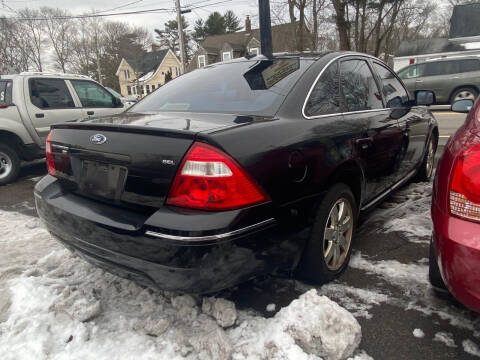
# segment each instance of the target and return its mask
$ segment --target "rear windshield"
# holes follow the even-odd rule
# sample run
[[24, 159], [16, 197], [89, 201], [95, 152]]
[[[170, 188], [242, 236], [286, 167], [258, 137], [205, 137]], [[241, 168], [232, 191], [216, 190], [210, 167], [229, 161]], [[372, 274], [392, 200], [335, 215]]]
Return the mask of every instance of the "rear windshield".
[[252, 115], [271, 115], [275, 114], [288, 93], [300, 77], [313, 62], [312, 60], [301, 60], [297, 58], [285, 58], [270, 60], [244, 61], [222, 64], [217, 64], [193, 71], [169, 82], [131, 108], [129, 112], [161, 112], [165, 111], [194, 112], [213, 112]]

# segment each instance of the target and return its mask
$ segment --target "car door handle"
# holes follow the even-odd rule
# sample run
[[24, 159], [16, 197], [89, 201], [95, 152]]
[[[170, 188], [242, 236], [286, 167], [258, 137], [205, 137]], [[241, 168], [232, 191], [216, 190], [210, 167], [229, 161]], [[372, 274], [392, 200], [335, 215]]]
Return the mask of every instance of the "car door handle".
[[366, 138], [356, 139], [355, 144], [358, 146], [363, 150], [365, 150], [369, 148], [373, 145], [373, 138], [369, 137]]
[[414, 82], [419, 83], [423, 83], [423, 80], [417, 80]]
[[39, 118], [44, 118], [44, 114], [42, 113], [38, 113], [34, 115], [36, 116], [34, 117]]
[[456, 77], [452, 77], [451, 79], [460, 79], [460, 77], [458, 76], [454, 76]]
[[94, 111], [87, 111], [87, 115], [94, 115]]

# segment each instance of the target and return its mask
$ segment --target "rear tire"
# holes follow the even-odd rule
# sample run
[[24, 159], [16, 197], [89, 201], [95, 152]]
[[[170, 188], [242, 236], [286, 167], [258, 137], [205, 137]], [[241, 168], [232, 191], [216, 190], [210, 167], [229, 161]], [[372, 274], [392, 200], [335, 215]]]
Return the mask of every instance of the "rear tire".
[[354, 195], [348, 186], [342, 183], [337, 183], [330, 188], [318, 207], [313, 226], [311, 235], [303, 254], [298, 270], [300, 275], [304, 278], [315, 283], [320, 284], [328, 282], [336, 278], [344, 271], [348, 264], [350, 257], [352, 246], [351, 246], [357, 222], [358, 214], [358, 210]]
[[4, 185], [14, 181], [18, 177], [20, 170], [21, 162], [19, 157], [14, 149], [10, 145], [6, 144], [0, 144], [0, 185]]
[[475, 89], [467, 87], [463, 87], [455, 91], [452, 96], [451, 99], [450, 103], [452, 104], [456, 101], [461, 100], [470, 99], [474, 101], [478, 97], [478, 93]]
[[426, 182], [430, 180], [433, 174], [437, 144], [438, 142], [436, 136], [432, 134], [427, 145], [426, 151], [421, 165], [417, 173], [415, 180], [421, 182]]
[[441, 276], [441, 275], [436, 258], [435, 253], [435, 251], [433, 245], [433, 241], [430, 242], [429, 266], [429, 279], [431, 284], [436, 290], [445, 291], [447, 290], [446, 286]]

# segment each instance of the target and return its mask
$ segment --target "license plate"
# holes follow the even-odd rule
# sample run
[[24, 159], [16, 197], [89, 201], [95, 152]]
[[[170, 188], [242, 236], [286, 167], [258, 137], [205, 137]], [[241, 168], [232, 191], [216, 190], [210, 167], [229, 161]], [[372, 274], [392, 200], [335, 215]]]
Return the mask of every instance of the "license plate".
[[121, 166], [101, 163], [97, 162], [84, 160], [82, 163], [82, 174], [80, 184], [80, 190], [86, 193], [105, 198], [119, 200], [124, 188], [124, 186], [127, 174], [127, 169]]

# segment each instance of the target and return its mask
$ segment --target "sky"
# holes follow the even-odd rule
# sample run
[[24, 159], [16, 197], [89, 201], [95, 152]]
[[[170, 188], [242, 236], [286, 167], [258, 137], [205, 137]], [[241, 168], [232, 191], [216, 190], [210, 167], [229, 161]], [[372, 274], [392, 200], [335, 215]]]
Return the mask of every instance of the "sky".
[[[34, 8], [45, 6], [64, 9], [73, 14], [80, 14], [94, 10], [97, 12], [110, 13], [118, 13], [132, 11], [152, 9], [172, 9], [167, 12], [164, 11], [156, 13], [112, 16], [104, 19], [125, 21], [137, 26], [147, 27], [152, 33], [155, 28], [163, 28], [166, 21], [176, 18], [175, 5], [175, 0], [65, 0], [0, 0], [0, 16], [15, 16], [14, 11], [25, 7]], [[201, 18], [206, 18], [211, 12], [216, 11], [223, 13], [227, 10], [233, 10], [242, 21], [241, 24], [243, 26], [246, 15], [251, 15], [254, 25], [256, 22], [256, 17], [258, 10], [258, 2], [254, 0], [180, 0], [181, 8], [198, 7], [191, 12], [185, 15], [190, 25], [189, 29], [193, 30], [193, 25], [196, 19]], [[220, 2], [220, 4], [214, 4]]]

